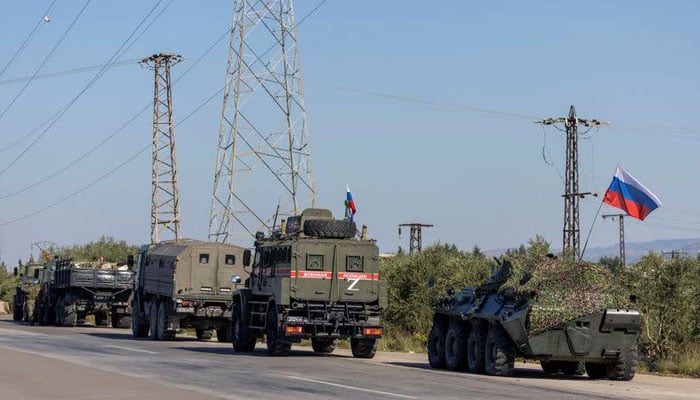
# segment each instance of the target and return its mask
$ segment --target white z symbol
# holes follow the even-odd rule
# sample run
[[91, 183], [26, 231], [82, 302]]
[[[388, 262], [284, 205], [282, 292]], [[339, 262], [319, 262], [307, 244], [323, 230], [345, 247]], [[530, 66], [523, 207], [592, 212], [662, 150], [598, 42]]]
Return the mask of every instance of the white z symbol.
[[349, 279], [349, 281], [353, 281], [352, 282], [347, 289], [349, 291], [359, 291], [359, 289], [353, 287], [361, 280], [359, 279]]

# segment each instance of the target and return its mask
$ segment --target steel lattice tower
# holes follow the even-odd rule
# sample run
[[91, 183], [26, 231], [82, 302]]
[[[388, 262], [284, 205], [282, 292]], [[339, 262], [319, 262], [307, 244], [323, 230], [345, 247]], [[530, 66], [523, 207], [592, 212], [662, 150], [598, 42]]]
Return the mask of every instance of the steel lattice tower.
[[158, 243], [161, 239], [161, 231], [171, 232], [173, 238], [177, 240], [181, 238], [179, 197], [175, 143], [175, 135], [172, 114], [172, 98], [170, 72], [170, 67], [184, 59], [180, 56], [169, 53], [159, 53], [142, 60], [141, 64], [150, 66], [155, 71], [153, 123], [152, 163], [151, 243]]
[[301, 68], [292, 0], [235, 0], [233, 14], [219, 135], [209, 226], [209, 239], [215, 241], [229, 243], [234, 239], [245, 240], [252, 238], [257, 231], [271, 231], [275, 214], [280, 218], [298, 213], [303, 208], [315, 205], [315, 193], [311, 163], [311, 154], [304, 102]]

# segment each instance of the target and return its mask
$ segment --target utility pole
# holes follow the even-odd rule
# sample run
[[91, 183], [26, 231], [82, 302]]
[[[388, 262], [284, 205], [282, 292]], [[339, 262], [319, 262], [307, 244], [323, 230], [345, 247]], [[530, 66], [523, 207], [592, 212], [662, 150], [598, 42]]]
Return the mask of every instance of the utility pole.
[[627, 214], [604, 214], [602, 217], [603, 219], [610, 218], [613, 220], [618, 217], [619, 221], [619, 255], [620, 259], [622, 268], [626, 267], [625, 250], [624, 223], [624, 218]]
[[179, 197], [175, 143], [175, 135], [172, 114], [172, 98], [170, 72], [170, 67], [183, 60], [182, 56], [169, 53], [159, 53], [143, 59], [140, 63], [153, 69], [155, 74], [154, 93], [152, 159], [151, 243], [159, 243], [162, 238], [160, 233], [169, 232], [174, 240], [181, 239]]
[[422, 228], [432, 227], [435, 225], [429, 224], [413, 223], [399, 224], [398, 227], [399, 239], [401, 236], [401, 227], [410, 227], [409, 250], [409, 255], [413, 255], [414, 251], [422, 251]]
[[571, 105], [568, 117], [552, 118], [535, 121], [544, 125], [564, 124], [567, 139], [566, 146], [566, 167], [565, 192], [562, 196], [565, 202], [564, 213], [563, 244], [563, 252], [565, 256], [577, 259], [580, 257], [580, 235], [579, 212], [579, 199], [584, 198], [589, 195], [597, 196], [597, 193], [587, 192], [579, 193], [578, 172], [578, 126], [580, 125], [591, 128], [609, 124], [608, 122], [602, 122], [595, 119], [582, 119], [577, 117], [575, 107]]
[[271, 231], [276, 207], [281, 218], [297, 214], [306, 207], [315, 207], [315, 191], [311, 163], [311, 153], [303, 91], [301, 67], [292, 0], [234, 0], [234, 6], [216, 160], [209, 224], [209, 239], [217, 242], [230, 243], [233, 238], [250, 242], [257, 231]]

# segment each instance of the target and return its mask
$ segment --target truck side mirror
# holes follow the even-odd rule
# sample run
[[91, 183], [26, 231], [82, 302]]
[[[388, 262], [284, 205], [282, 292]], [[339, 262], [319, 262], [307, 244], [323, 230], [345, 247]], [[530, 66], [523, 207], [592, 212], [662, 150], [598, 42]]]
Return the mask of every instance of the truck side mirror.
[[134, 266], [134, 256], [131, 254], [130, 253], [127, 257], [127, 265], [130, 269], [131, 268]]
[[243, 265], [246, 267], [250, 266], [251, 260], [251, 252], [249, 249], [245, 249], [243, 253]]
[[13, 272], [13, 274], [15, 277], [18, 276], [18, 268], [16, 267], [14, 267]]
[[39, 277], [40, 270], [39, 269], [35, 269], [34, 272], [34, 278], [36, 279], [40, 278]]

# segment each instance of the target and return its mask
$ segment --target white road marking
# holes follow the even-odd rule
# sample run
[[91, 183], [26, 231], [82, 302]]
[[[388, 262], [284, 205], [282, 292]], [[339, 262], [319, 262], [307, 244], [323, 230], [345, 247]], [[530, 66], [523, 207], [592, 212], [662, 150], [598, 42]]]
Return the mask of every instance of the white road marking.
[[16, 336], [30, 336], [41, 337], [50, 336], [46, 334], [27, 331], [23, 331], [12, 329], [10, 329], [0, 328], [0, 333], [2, 333], [4, 337], [5, 336], [13, 335]]
[[138, 352], [152, 354], [158, 354], [157, 352], [139, 349], [138, 349], [127, 347], [112, 345], [105, 345], [105, 347], [115, 348], [118, 349], [130, 351], [134, 352]]
[[396, 397], [410, 399], [416, 399], [417, 397], [395, 393], [374, 390], [358, 387], [351, 386], [318, 380], [295, 376], [286, 376], [287, 378], [297, 380], [327, 385], [337, 387], [353, 390], [383, 395]]

